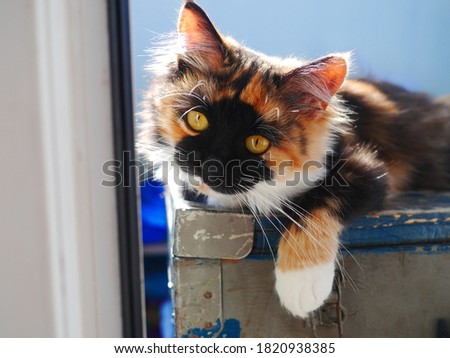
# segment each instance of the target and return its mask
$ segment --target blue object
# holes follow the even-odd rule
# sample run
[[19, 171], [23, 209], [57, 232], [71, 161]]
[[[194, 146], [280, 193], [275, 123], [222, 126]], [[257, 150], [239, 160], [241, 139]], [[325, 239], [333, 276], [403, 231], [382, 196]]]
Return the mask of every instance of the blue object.
[[157, 244], [166, 242], [167, 238], [167, 225], [166, 210], [164, 198], [164, 188], [162, 183], [154, 181], [147, 180], [141, 188], [141, 202], [142, 226], [143, 244]]
[[[167, 308], [167, 302], [170, 301], [170, 295], [167, 284], [168, 283], [167, 272], [167, 257], [163, 254], [146, 256], [144, 261], [145, 273], [145, 292], [147, 311], [147, 331], [150, 337], [173, 336], [171, 325], [172, 316], [169, 308]], [[164, 188], [162, 183], [149, 180], [141, 183], [141, 216], [143, 244], [149, 247], [156, 245], [162, 245], [166, 243], [168, 234], [165, 202], [164, 197]]]
[[161, 337], [164, 338], [171, 338], [175, 337], [174, 327], [173, 312], [173, 308], [172, 303], [170, 299], [167, 299], [160, 307], [160, 327]]
[[[450, 236], [450, 222], [446, 208], [450, 206], [450, 195], [443, 193], [411, 193], [400, 195], [391, 201], [386, 210], [375, 213], [369, 213], [358, 218], [352, 222], [342, 234], [341, 241], [350, 252], [376, 250], [381, 253], [395, 251], [417, 252], [421, 254], [435, 254], [450, 251], [450, 246], [447, 241]], [[268, 218], [261, 217], [256, 225], [254, 248], [258, 254], [251, 258], [260, 259], [266, 258], [260, 253], [265, 252], [267, 257], [271, 258], [271, 251], [266, 249], [268, 240], [272, 248], [276, 248], [282, 232], [289, 226], [290, 222], [288, 218], [280, 216]]]
[[182, 336], [184, 338], [196, 337], [197, 338], [209, 338], [213, 337], [222, 338], [240, 338], [241, 332], [240, 322], [235, 319], [231, 318], [225, 320], [222, 328], [222, 324], [220, 320], [217, 320], [215, 324], [210, 328], [207, 329], [203, 328], [193, 328], [188, 330], [188, 333]]
[[165, 258], [163, 262], [157, 258], [152, 258], [150, 259], [146, 259], [145, 270], [145, 296], [148, 298], [160, 301], [162, 301], [169, 297], [167, 270], [167, 264]]

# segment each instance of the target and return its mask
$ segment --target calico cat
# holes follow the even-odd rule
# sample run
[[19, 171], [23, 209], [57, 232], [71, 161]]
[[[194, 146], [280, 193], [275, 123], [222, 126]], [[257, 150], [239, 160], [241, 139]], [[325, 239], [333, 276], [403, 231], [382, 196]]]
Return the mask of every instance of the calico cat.
[[291, 220], [284, 230], [278, 249], [275, 272], [276, 288], [281, 304], [295, 316], [304, 317], [320, 306], [331, 292], [339, 246], [339, 235], [348, 222], [365, 211], [379, 209], [387, 195], [401, 191], [426, 188], [443, 190], [450, 188], [450, 107], [425, 95], [413, 93], [388, 83], [365, 80], [348, 80], [349, 54], [334, 54], [312, 61], [272, 58], [251, 50], [220, 34], [199, 6], [191, 1], [183, 5], [179, 17], [177, 42], [165, 48], [164, 55], [158, 57], [154, 72], [155, 79], [145, 99], [138, 150], [152, 165], [170, 168], [171, 174], [165, 178], [174, 195], [192, 193], [206, 198], [209, 204], [221, 207], [246, 207], [256, 215], [282, 214]]

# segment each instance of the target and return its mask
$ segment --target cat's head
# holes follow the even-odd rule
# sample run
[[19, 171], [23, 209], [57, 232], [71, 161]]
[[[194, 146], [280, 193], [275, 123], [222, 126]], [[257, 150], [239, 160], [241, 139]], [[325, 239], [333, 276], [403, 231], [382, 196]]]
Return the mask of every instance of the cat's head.
[[151, 132], [145, 132], [141, 142], [149, 141], [150, 136], [156, 145], [149, 151], [158, 152], [160, 157], [152, 160], [174, 160], [179, 171], [175, 171], [175, 181], [183, 180], [191, 190], [207, 195], [210, 201], [216, 201], [225, 206], [248, 205], [257, 211], [270, 212], [273, 207], [315, 185], [325, 174], [325, 156], [331, 148], [335, 133], [344, 129], [346, 121], [335, 95], [345, 79], [347, 71], [347, 59], [345, 55], [332, 55], [310, 62], [305, 62], [295, 59], [279, 59], [267, 57], [246, 48], [218, 32], [203, 10], [193, 2], [187, 2], [181, 10], [178, 25], [178, 38], [180, 46], [169, 47], [170, 58], [156, 72], [157, 78], [150, 93], [148, 101], [146, 121], [150, 122]]

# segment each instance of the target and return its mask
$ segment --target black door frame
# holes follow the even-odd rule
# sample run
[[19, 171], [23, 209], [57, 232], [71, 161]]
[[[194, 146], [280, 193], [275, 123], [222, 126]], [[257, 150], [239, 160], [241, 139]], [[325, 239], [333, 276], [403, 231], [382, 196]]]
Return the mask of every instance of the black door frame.
[[123, 324], [123, 337], [128, 338], [141, 337], [145, 336], [142, 269], [141, 238], [140, 227], [138, 215], [138, 190], [136, 172], [130, 169], [135, 162], [134, 142], [134, 125], [132, 79], [132, 71], [129, 4], [128, 0], [108, 0], [108, 14], [112, 99], [114, 138], [114, 155], [116, 160], [120, 161], [120, 175], [116, 179], [119, 243], [122, 318]]

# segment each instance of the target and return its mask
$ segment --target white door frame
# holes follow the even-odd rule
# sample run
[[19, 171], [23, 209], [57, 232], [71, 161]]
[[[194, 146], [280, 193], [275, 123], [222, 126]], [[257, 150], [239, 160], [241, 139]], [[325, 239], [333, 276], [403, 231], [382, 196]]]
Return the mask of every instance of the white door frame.
[[[6, 159], [6, 166], [2, 176], [0, 208], [5, 225], [0, 225], [0, 277], [1, 297], [0, 310], [0, 336], [107, 337], [120, 337], [124, 335], [120, 264], [117, 193], [116, 188], [102, 186], [104, 162], [114, 159], [114, 135], [107, 0], [17, 0], [1, 3], [0, 20], [8, 40], [2, 47], [1, 69], [12, 81], [0, 83], [0, 113], [8, 131], [1, 130], [0, 152]], [[24, 215], [27, 202], [33, 207], [32, 215]], [[30, 177], [23, 177], [24, 167]], [[23, 98], [24, 92], [33, 94]]]

